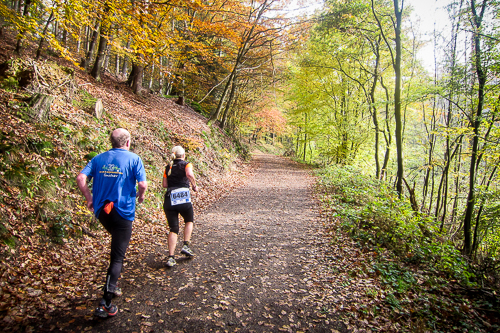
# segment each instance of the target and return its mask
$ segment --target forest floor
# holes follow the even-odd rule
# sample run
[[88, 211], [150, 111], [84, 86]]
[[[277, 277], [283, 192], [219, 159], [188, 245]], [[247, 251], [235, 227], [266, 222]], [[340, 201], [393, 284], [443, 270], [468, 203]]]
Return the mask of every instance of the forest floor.
[[192, 249], [197, 253], [193, 259], [185, 259], [179, 254], [183, 233], [179, 234], [179, 242], [176, 254], [178, 264], [172, 268], [167, 268], [166, 234], [150, 235], [150, 250], [131, 244], [126, 266], [119, 283], [124, 295], [114, 299], [120, 311], [116, 317], [102, 319], [93, 317], [93, 310], [101, 293], [78, 304], [70, 304], [66, 313], [53, 314], [48, 320], [36, 320], [28, 330], [39, 331], [57, 330], [81, 332], [345, 332], [353, 330], [333, 311], [326, 311], [321, 300], [339, 293], [327, 287], [328, 281], [323, 281], [317, 273], [328, 269], [323, 260], [328, 244], [322, 234], [323, 225], [319, 219], [318, 206], [313, 197], [313, 178], [307, 168], [285, 158], [258, 153], [253, 158], [253, 176], [243, 185], [195, 216], [195, 227], [192, 240]]

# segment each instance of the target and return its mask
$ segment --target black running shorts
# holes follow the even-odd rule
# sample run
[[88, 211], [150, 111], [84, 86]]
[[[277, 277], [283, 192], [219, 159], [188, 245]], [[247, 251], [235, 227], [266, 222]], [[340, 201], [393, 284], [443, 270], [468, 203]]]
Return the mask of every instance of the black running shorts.
[[169, 193], [167, 192], [165, 195], [163, 207], [168, 224], [171, 232], [179, 234], [179, 213], [183, 218], [185, 223], [188, 222], [194, 222], [194, 214], [193, 207], [191, 202], [187, 203], [179, 204], [180, 205], [171, 206], [171, 202]]

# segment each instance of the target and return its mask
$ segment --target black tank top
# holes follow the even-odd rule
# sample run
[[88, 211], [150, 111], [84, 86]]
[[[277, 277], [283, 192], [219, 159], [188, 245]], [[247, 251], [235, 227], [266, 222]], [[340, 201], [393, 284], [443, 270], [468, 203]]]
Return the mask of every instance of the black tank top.
[[185, 168], [189, 163], [183, 160], [179, 159], [175, 159], [172, 166], [170, 175], [168, 175], [169, 170], [169, 166], [167, 166], [165, 172], [167, 175], [167, 179], [168, 189], [171, 190], [178, 188], [185, 187], [189, 188], [189, 180], [186, 175]]

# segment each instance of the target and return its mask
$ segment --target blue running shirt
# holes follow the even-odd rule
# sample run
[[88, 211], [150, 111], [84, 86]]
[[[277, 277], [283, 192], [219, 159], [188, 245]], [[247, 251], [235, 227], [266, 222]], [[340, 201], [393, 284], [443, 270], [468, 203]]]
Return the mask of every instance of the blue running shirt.
[[136, 182], [146, 181], [146, 176], [145, 169], [141, 158], [136, 154], [124, 149], [114, 148], [94, 157], [81, 172], [88, 177], [93, 177], [93, 204], [95, 216], [98, 217], [103, 207], [106, 200], [114, 202], [114, 206], [121, 217], [127, 220], [133, 221], [135, 217], [136, 193]]

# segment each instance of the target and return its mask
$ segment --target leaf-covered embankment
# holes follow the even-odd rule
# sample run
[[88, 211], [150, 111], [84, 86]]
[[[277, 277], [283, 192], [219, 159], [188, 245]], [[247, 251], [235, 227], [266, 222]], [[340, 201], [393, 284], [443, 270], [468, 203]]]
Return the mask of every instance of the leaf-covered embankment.
[[[132, 150], [141, 156], [146, 166], [149, 187], [145, 202], [138, 207], [129, 254], [130, 261], [140, 251], [146, 251], [150, 244], [163, 243], [167, 232], [162, 206], [161, 179], [170, 148], [176, 144], [184, 145], [187, 152], [187, 159], [195, 164], [195, 172], [201, 189], [195, 197], [195, 210], [200, 211], [245, 179], [247, 169], [240, 159], [233, 141], [217, 129], [206, 125], [206, 119], [188, 107], [178, 105], [168, 99], [155, 95], [139, 96], [132, 94], [127, 86], [104, 75], [100, 83], [71, 66], [61, 67], [53, 63], [19, 59], [14, 62], [18, 68], [3, 74], [0, 92], [0, 150], [2, 154], [0, 161], [0, 230], [2, 258], [0, 266], [0, 322], [7, 327], [15, 327], [35, 318], [50, 317], [53, 311], [72, 305], [86, 306], [87, 301], [96, 299], [106, 269], [109, 238], [86, 208], [84, 199], [76, 188], [75, 177], [91, 157], [109, 148], [108, 136], [111, 130], [118, 127], [128, 128], [132, 135]], [[39, 92], [47, 93], [55, 97], [45, 122], [30, 113], [30, 97]], [[100, 119], [89, 113], [89, 106], [99, 98], [106, 111]], [[22, 82], [17, 75], [26, 70], [27, 82]], [[134, 272], [129, 272], [129, 278], [133, 278]]]

